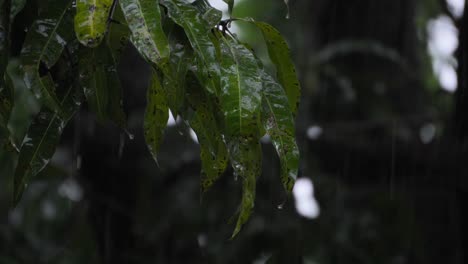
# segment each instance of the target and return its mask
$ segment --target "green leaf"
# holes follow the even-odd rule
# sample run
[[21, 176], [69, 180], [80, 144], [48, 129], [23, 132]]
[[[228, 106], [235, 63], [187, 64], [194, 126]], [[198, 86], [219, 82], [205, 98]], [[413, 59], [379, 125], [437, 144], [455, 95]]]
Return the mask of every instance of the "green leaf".
[[241, 140], [229, 142], [229, 147], [234, 173], [242, 179], [243, 188], [242, 189], [242, 198], [237, 221], [235, 229], [231, 237], [231, 239], [235, 237], [238, 234], [242, 227], [248, 220], [253, 210], [254, 206], [256, 190], [256, 182], [257, 176], [259, 176], [261, 172], [261, 156], [262, 158], [261, 146], [258, 140], [240, 139]]
[[199, 12], [203, 14], [202, 16], [204, 20], [208, 23], [208, 26], [213, 28], [214, 27], [219, 24], [222, 18], [222, 11], [212, 7], [207, 0], [197, 0], [192, 3], [192, 5], [198, 8]]
[[258, 136], [258, 121], [261, 102], [261, 96], [262, 84], [260, 76], [260, 71], [256, 59], [249, 49], [242, 45], [232, 40], [223, 38], [221, 45], [221, 50], [222, 54], [221, 61], [221, 94], [220, 98], [222, 111], [225, 118], [225, 131], [228, 137], [245, 137], [254, 138]]
[[168, 41], [162, 27], [160, 10], [159, 5], [159, 0], [120, 0], [119, 2], [132, 34], [132, 43], [146, 59], [156, 64], [160, 64], [165, 59], [169, 57], [170, 50]]
[[297, 77], [296, 70], [291, 58], [289, 48], [286, 42], [280, 33], [272, 26], [263, 22], [254, 22], [256, 26], [260, 29], [265, 39], [267, 46], [269, 55], [277, 70], [277, 77], [280, 83], [285, 90], [293, 116], [296, 115], [300, 99], [301, 91], [300, 84]]
[[70, 87], [61, 102], [61, 108], [65, 110], [61, 113], [53, 112], [44, 107], [34, 119], [21, 146], [17, 165], [14, 177], [14, 204], [20, 201], [21, 196], [31, 179], [34, 177], [46, 167], [53, 155], [58, 144], [64, 128], [79, 107], [79, 103], [74, 96], [72, 87]]
[[126, 127], [126, 115], [123, 109], [123, 94], [122, 89], [117, 72], [117, 68], [121, 60], [122, 54], [128, 43], [130, 31], [126, 23], [122, 12], [120, 8], [116, 8], [112, 17], [115, 22], [110, 25], [106, 40], [106, 43], [109, 50], [112, 61], [107, 69], [111, 73], [107, 76], [110, 78], [110, 86], [108, 86], [109, 108], [109, 118], [122, 128]]
[[164, 74], [163, 79], [163, 87], [165, 91], [167, 102], [174, 116], [177, 116], [184, 102], [185, 96], [185, 80], [189, 65], [190, 61], [189, 60], [193, 58], [190, 51], [185, 47], [181, 45], [176, 45], [176, 46], [170, 57], [170, 64], [165, 66], [162, 70]]
[[109, 31], [107, 35], [106, 40], [108, 46], [111, 51], [112, 57], [115, 67], [119, 65], [122, 54], [126, 47], [127, 47], [130, 35], [130, 29], [129, 29], [124, 16], [120, 8], [116, 8], [112, 17], [114, 22], [110, 23], [109, 27]]
[[199, 71], [202, 75], [207, 76], [210, 80], [204, 83], [206, 89], [211, 93], [218, 94], [219, 86], [219, 79], [220, 71], [218, 62], [216, 56], [216, 50], [210, 36], [210, 32], [212, 28], [203, 17], [197, 8], [180, 0], [166, 0], [163, 4], [167, 7], [169, 16], [174, 22], [183, 28], [200, 62]]
[[295, 130], [293, 117], [289, 108], [288, 99], [282, 87], [269, 75], [264, 71], [262, 71], [263, 93], [262, 122], [267, 133], [270, 137], [280, 159], [281, 167], [281, 180], [286, 191], [289, 193], [291, 192], [295, 181], [297, 177], [299, 162], [299, 151], [295, 139]]
[[155, 161], [157, 162], [157, 154], [162, 138], [165, 127], [166, 127], [169, 116], [169, 112], [165, 94], [164, 90], [160, 82], [158, 74], [156, 70], [152, 69], [151, 82], [149, 88], [147, 92], [147, 104], [145, 112], [144, 125], [144, 133], [147, 145]]
[[100, 44], [104, 37], [106, 32], [110, 13], [114, 0], [76, 0], [76, 14], [74, 20], [74, 26], [76, 35], [80, 43], [88, 47], [96, 47]]
[[96, 113], [99, 121], [111, 120], [113, 121], [122, 127], [125, 125], [125, 115], [123, 112], [121, 105], [121, 88], [115, 65], [110, 51], [106, 45], [103, 42], [98, 48], [84, 48], [80, 57], [79, 68], [80, 83], [82, 87], [89, 106], [92, 111]]
[[224, 114], [225, 120], [225, 132], [228, 144], [228, 148], [235, 174], [241, 177], [243, 181], [243, 193], [239, 216], [232, 238], [239, 232], [242, 226], [248, 219], [254, 206], [255, 194], [255, 181], [261, 170], [261, 150], [259, 140], [259, 124], [261, 100], [262, 81], [260, 77], [260, 70], [256, 59], [249, 49], [233, 40], [222, 37], [221, 46], [221, 109]]
[[32, 89], [39, 100], [53, 111], [58, 111], [60, 103], [55, 94], [55, 86], [49, 75], [39, 76], [39, 68], [42, 62], [45, 67], [50, 68], [57, 62], [66, 44], [73, 37], [72, 20], [69, 10], [73, 1], [51, 0], [47, 9], [41, 17], [34, 22], [27, 34], [21, 53], [21, 61], [24, 73], [24, 79], [28, 88]]
[[228, 10], [230, 17], [232, 14], [234, 4], [234, 0], [223, 0], [228, 6]]
[[213, 103], [215, 100], [205, 93], [200, 84], [193, 75], [188, 75], [191, 76], [188, 86], [188, 99], [191, 107], [195, 113], [189, 120], [190, 125], [196, 134], [200, 145], [200, 154], [202, 166], [201, 177], [201, 188], [202, 194], [206, 192], [224, 172], [227, 166], [229, 157], [226, 145], [223, 139], [220, 127], [216, 119], [215, 113], [219, 111]]

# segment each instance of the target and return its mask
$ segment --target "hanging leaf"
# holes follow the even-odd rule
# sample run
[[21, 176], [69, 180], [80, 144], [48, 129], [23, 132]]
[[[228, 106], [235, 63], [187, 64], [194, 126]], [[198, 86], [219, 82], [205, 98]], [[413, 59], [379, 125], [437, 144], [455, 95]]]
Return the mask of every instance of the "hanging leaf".
[[119, 2], [132, 34], [132, 43], [147, 60], [157, 64], [159, 64], [169, 57], [170, 50], [168, 41], [162, 27], [160, 9], [158, 0], [120, 0]]
[[163, 79], [163, 87], [165, 91], [168, 106], [170, 107], [172, 113], [177, 116], [184, 102], [185, 96], [185, 80], [189, 65], [190, 61], [188, 61], [194, 57], [190, 55], [191, 52], [184, 46], [177, 44], [170, 57], [170, 64], [163, 68], [162, 70], [164, 74]]
[[231, 157], [232, 165], [234, 169], [234, 173], [242, 178], [242, 198], [237, 221], [235, 229], [231, 237], [231, 239], [235, 237], [249, 218], [253, 210], [254, 206], [256, 190], [256, 180], [261, 172], [261, 156], [262, 158], [261, 146], [258, 140], [244, 139], [230, 142], [229, 147]]
[[234, 0], [223, 0], [228, 6], [228, 12], [231, 17], [233, 9], [234, 4]]
[[110, 51], [103, 42], [98, 48], [84, 48], [80, 57], [79, 68], [80, 83], [83, 88], [83, 91], [90, 108], [97, 116], [99, 121], [111, 120], [122, 127], [125, 125], [125, 115], [123, 112], [121, 102], [121, 88], [115, 65]]
[[126, 127], [126, 115], [123, 109], [123, 93], [118, 74], [117, 73], [117, 68], [120, 62], [124, 50], [128, 44], [130, 33], [130, 31], [120, 8], [115, 9], [112, 19], [116, 21], [109, 26], [109, 31], [106, 38], [106, 43], [109, 50], [112, 63], [108, 66], [107, 71], [111, 73], [107, 76], [110, 80], [110, 85], [108, 86], [109, 106], [108, 105], [109, 113], [109, 119], [114, 121], [118, 125], [123, 128]]
[[130, 31], [123, 14], [121, 8], [115, 8], [112, 18], [113, 23], [112, 21], [109, 25], [109, 29], [108, 33], [106, 37], [106, 41], [109, 49], [110, 49], [112, 57], [115, 67], [119, 65], [122, 54], [126, 47], [127, 47], [130, 35]]
[[258, 121], [261, 102], [261, 94], [262, 85], [259, 73], [260, 71], [257, 62], [255, 58], [249, 49], [233, 40], [222, 37], [221, 46], [221, 107], [225, 117], [225, 131], [228, 143], [228, 148], [235, 174], [242, 178], [243, 182], [243, 193], [239, 216], [232, 238], [239, 232], [242, 226], [248, 219], [254, 206], [256, 177], [260, 174], [261, 164], [261, 151], [259, 141], [259, 130]]
[[219, 79], [220, 71], [216, 56], [216, 51], [209, 35], [212, 28], [203, 17], [200, 13], [197, 8], [180, 0], [166, 0], [163, 4], [167, 7], [169, 16], [174, 22], [183, 28], [200, 62], [199, 71], [201, 74], [209, 78], [208, 82], [204, 83], [205, 88], [211, 93], [218, 94], [219, 86]]
[[265, 39], [267, 46], [269, 55], [277, 70], [277, 77], [280, 83], [285, 90], [293, 116], [297, 114], [298, 105], [300, 100], [301, 90], [297, 75], [296, 70], [291, 58], [289, 48], [286, 42], [279, 32], [272, 26], [263, 22], [254, 22], [256, 26], [260, 29]]
[[166, 127], [169, 116], [169, 112], [165, 94], [156, 70], [152, 69], [151, 81], [148, 89], [147, 96], [147, 104], [145, 112], [144, 125], [144, 133], [147, 145], [155, 161], [157, 162], [157, 154], [162, 138], [165, 127]]
[[262, 122], [267, 133], [270, 137], [280, 159], [281, 167], [281, 180], [286, 191], [289, 193], [291, 192], [295, 181], [297, 177], [299, 162], [299, 151], [295, 139], [295, 129], [292, 115], [288, 105], [288, 99], [282, 87], [268, 74], [264, 71], [262, 71], [263, 92], [262, 109]]
[[189, 120], [190, 125], [196, 134], [200, 145], [200, 155], [202, 164], [201, 179], [201, 190], [202, 194], [208, 190], [225, 171], [228, 163], [228, 151], [215, 116], [215, 113], [219, 111], [213, 103], [214, 100], [207, 95], [200, 85], [195, 76], [189, 74], [188, 83], [188, 96], [190, 105], [194, 112], [195, 113]]
[[43, 62], [43, 66], [49, 69], [57, 62], [66, 44], [73, 37], [72, 20], [69, 9], [73, 1], [51, 0], [48, 8], [41, 17], [34, 22], [27, 34], [21, 53], [21, 61], [24, 74], [24, 80], [28, 88], [32, 89], [37, 98], [52, 111], [58, 111], [60, 103], [55, 94], [55, 86], [49, 74], [41, 77], [39, 73], [39, 68]]
[[74, 95], [72, 86], [70, 87], [61, 103], [62, 113], [53, 112], [44, 107], [34, 119], [25, 137], [21, 146], [17, 165], [14, 177], [14, 202], [16, 205], [19, 201], [23, 192], [32, 178], [34, 177], [46, 167], [53, 155], [56, 147], [59, 141], [64, 128], [78, 108], [80, 103]]
[[202, 15], [203, 19], [208, 23], [208, 26], [212, 28], [219, 24], [222, 18], [222, 11], [212, 7], [207, 0], [197, 0], [192, 3], [193, 6], [197, 7], [197, 8]]
[[225, 131], [228, 137], [248, 137], [252, 138], [258, 135], [258, 120], [261, 101], [261, 95], [262, 85], [259, 73], [260, 69], [255, 58], [249, 49], [231, 39], [222, 38], [221, 45], [221, 50], [222, 54], [221, 61], [221, 105], [225, 118]]
[[107, 25], [114, 0], [76, 0], [76, 14], [74, 20], [74, 26], [77, 38], [84, 45], [90, 47], [97, 47], [103, 39], [107, 29]]

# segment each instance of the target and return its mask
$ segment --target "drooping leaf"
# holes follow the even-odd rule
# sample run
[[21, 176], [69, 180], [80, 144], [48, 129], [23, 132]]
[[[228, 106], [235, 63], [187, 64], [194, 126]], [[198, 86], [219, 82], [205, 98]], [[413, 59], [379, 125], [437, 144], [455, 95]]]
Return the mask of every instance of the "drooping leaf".
[[276, 68], [277, 72], [277, 77], [280, 83], [285, 90], [293, 116], [297, 114], [298, 105], [300, 100], [301, 90], [297, 75], [296, 70], [291, 58], [289, 48], [286, 42], [280, 33], [272, 26], [263, 22], [255, 22], [255, 24], [261, 31], [265, 39], [267, 45], [269, 56]]
[[257, 176], [259, 176], [261, 172], [262, 155], [261, 148], [259, 141], [254, 139], [241, 139], [229, 142], [229, 147], [232, 165], [234, 169], [234, 173], [242, 179], [242, 198], [237, 221], [235, 229], [231, 237], [231, 239], [235, 237], [249, 218], [253, 210], [254, 206], [256, 190], [256, 182]]
[[14, 201], [15, 205], [20, 200], [21, 196], [31, 179], [34, 177], [46, 167], [54, 153], [64, 128], [78, 108], [80, 103], [74, 95], [73, 91], [73, 87], [69, 87], [61, 103], [61, 107], [64, 111], [60, 113], [54, 112], [44, 107], [34, 119], [25, 137], [21, 146], [17, 165], [14, 177]]
[[85, 48], [80, 58], [79, 65], [79, 69], [80, 83], [82, 87], [89, 106], [92, 111], [95, 112], [100, 121], [111, 120], [120, 126], [123, 127], [125, 123], [125, 115], [123, 112], [121, 102], [121, 87], [112, 55], [106, 44], [102, 43], [98, 48]]
[[111, 72], [107, 78], [111, 78], [108, 90], [109, 102], [109, 118], [121, 127], [126, 127], [126, 115], [123, 109], [123, 92], [117, 72], [117, 68], [121, 60], [122, 54], [128, 43], [130, 35], [130, 31], [120, 8], [116, 8], [112, 18], [115, 22], [110, 24], [106, 40], [107, 48], [109, 49], [112, 63], [107, 70]]
[[156, 70], [152, 69], [151, 81], [147, 93], [147, 104], [145, 112], [144, 125], [144, 133], [147, 145], [155, 161], [157, 162], [157, 154], [162, 138], [165, 127], [166, 127], [169, 116], [169, 111], [164, 90], [161, 84], [160, 79]]
[[220, 71], [216, 56], [216, 51], [214, 45], [211, 40], [209, 35], [212, 28], [199, 12], [197, 8], [180, 0], [166, 0], [163, 4], [167, 7], [169, 16], [174, 22], [183, 28], [200, 62], [199, 71], [202, 75], [209, 77], [209, 82], [204, 83], [205, 88], [211, 93], [218, 94], [219, 80]]
[[260, 75], [260, 70], [256, 59], [249, 49], [233, 40], [222, 37], [221, 46], [221, 109], [224, 114], [225, 120], [225, 131], [231, 161], [235, 174], [243, 180], [243, 192], [241, 205], [236, 227], [232, 236], [233, 237], [239, 232], [242, 226], [248, 219], [254, 206], [256, 177], [260, 174], [261, 164], [261, 152], [259, 140], [259, 118], [261, 102], [261, 95], [262, 85]]
[[291, 192], [295, 181], [297, 177], [299, 162], [299, 151], [295, 139], [295, 130], [293, 117], [289, 108], [288, 99], [282, 87], [268, 74], [264, 71], [262, 71], [263, 92], [262, 105], [262, 122], [267, 133], [271, 138], [271, 140], [279, 156], [281, 167], [281, 180], [286, 191], [289, 193]]
[[228, 137], [246, 137], [253, 138], [257, 136], [258, 130], [258, 121], [261, 102], [261, 98], [262, 82], [259, 74], [260, 70], [258, 65], [256, 59], [249, 49], [233, 40], [224, 38], [221, 42], [221, 50], [222, 54], [221, 61], [221, 105], [225, 118], [225, 131]]
[[223, 0], [228, 6], [228, 10], [230, 17], [232, 14], [232, 12], [234, 4], [234, 0]]
[[76, 14], [74, 20], [74, 26], [76, 35], [79, 41], [84, 45], [90, 47], [97, 47], [103, 39], [106, 32], [112, 5], [115, 0], [76, 0]]
[[35, 21], [28, 32], [21, 53], [21, 61], [24, 73], [24, 79], [28, 88], [32, 89], [37, 98], [52, 111], [60, 111], [59, 107], [60, 103], [55, 93], [55, 86], [49, 75], [42, 76], [38, 73], [41, 65], [47, 68], [51, 68], [58, 60], [67, 42], [72, 38], [73, 34], [72, 18], [69, 9], [73, 1], [71, 0], [50, 0], [48, 9], [44, 11], [40, 18]]
[[185, 47], [181, 45], [176, 45], [170, 57], [170, 64], [163, 68], [162, 70], [164, 74], [163, 79], [163, 87], [165, 91], [167, 102], [168, 105], [174, 115], [177, 116], [184, 102], [185, 96], [185, 80], [191, 58], [193, 58], [190, 54], [191, 52]]
[[169, 57], [170, 50], [168, 41], [162, 27], [159, 0], [120, 0], [119, 2], [129, 27], [132, 33], [132, 43], [147, 60], [157, 64]]
[[195, 76], [189, 75], [187, 88], [189, 101], [191, 107], [194, 111], [194, 115], [189, 120], [190, 125], [196, 134], [200, 145], [200, 154], [202, 166], [201, 177], [201, 190], [202, 194], [206, 192], [224, 172], [227, 166], [229, 157], [226, 145], [223, 139], [220, 127], [216, 119], [215, 113], [219, 111], [213, 103], [214, 102], [200, 85]]
[[197, 7], [199, 11], [202, 15], [203, 19], [207, 22], [209, 27], [214, 27], [219, 24], [222, 18], [222, 11], [219, 10], [211, 6], [207, 0], [197, 0], [192, 3], [193, 6]]
[[113, 22], [110, 23], [108, 33], [106, 37], [106, 41], [109, 49], [110, 49], [113, 61], [116, 67], [119, 65], [122, 54], [125, 48], [127, 47], [130, 36], [130, 31], [123, 14], [121, 8], [115, 8], [112, 18]]

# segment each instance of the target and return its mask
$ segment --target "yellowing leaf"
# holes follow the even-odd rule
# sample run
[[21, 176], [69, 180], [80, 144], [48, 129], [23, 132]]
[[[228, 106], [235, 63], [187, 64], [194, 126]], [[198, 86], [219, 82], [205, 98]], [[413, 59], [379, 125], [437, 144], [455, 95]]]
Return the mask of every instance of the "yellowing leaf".
[[90, 47], [96, 47], [100, 44], [103, 39], [107, 29], [107, 24], [109, 20], [110, 11], [114, 0], [76, 0], [76, 13], [74, 21], [74, 26], [77, 38], [84, 45]]

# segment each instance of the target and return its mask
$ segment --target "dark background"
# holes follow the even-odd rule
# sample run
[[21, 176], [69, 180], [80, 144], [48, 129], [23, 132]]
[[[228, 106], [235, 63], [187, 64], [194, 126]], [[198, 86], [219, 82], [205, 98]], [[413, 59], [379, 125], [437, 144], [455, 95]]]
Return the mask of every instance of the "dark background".
[[[286, 199], [279, 178], [279, 163], [271, 144], [264, 144], [263, 173], [258, 182], [255, 212], [236, 239], [228, 240], [235, 225], [231, 222], [240, 201], [240, 184], [229, 169], [200, 204], [199, 187], [199, 149], [182, 123], [168, 127], [160, 152], [159, 166], [154, 163], [144, 143], [142, 126], [149, 69], [131, 46], [127, 47], [119, 71], [124, 90], [124, 104], [132, 140], [114, 125], [99, 123], [84, 107], [69, 125], [50, 166], [31, 183], [18, 207], [11, 210], [12, 160], [0, 155], [0, 264], [31, 263], [250, 263], [358, 264], [468, 263], [468, 181], [466, 177], [468, 172], [468, 55], [468, 17], [454, 15], [444, 0], [290, 0], [290, 19], [285, 19], [286, 9], [282, 0], [245, 0], [235, 7], [234, 16], [248, 16], [271, 23], [281, 31], [289, 42], [302, 84], [302, 99], [296, 125], [298, 142], [301, 152], [301, 176], [312, 179], [321, 215], [316, 219], [303, 218], [296, 212], [293, 199], [289, 199], [282, 210], [277, 207]], [[456, 93], [443, 90], [432, 68], [433, 58], [428, 49], [428, 24], [443, 15], [452, 21], [460, 36], [458, 48], [449, 60], [456, 69], [458, 86]], [[28, 118], [37, 110], [27, 91], [18, 82], [19, 106], [15, 110], [10, 126], [19, 139], [24, 134]], [[236, 23], [241, 38], [251, 43], [257, 51], [266, 53], [258, 41], [258, 31]], [[27, 18], [27, 9], [18, 15]], [[13, 64], [9, 71], [18, 71]]]

